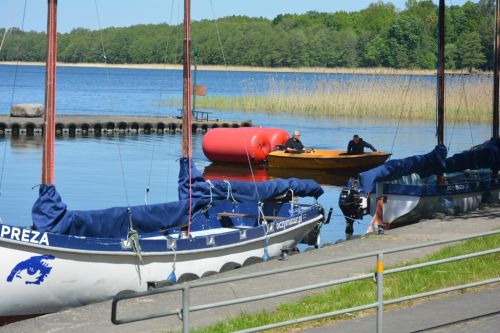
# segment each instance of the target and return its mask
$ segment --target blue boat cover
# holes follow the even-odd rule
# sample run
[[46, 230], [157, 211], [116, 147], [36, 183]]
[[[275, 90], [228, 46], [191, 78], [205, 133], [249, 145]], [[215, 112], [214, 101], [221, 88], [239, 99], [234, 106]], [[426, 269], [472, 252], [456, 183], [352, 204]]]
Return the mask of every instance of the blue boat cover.
[[[33, 229], [45, 232], [91, 237], [110, 238], [125, 238], [129, 230], [130, 220], [134, 229], [140, 234], [158, 231], [181, 226], [188, 224], [188, 212], [191, 204], [193, 214], [209, 205], [211, 201], [231, 199], [240, 202], [261, 202], [273, 199], [286, 194], [291, 189], [296, 196], [311, 196], [317, 198], [323, 193], [322, 189], [315, 181], [295, 179], [279, 179], [258, 183], [235, 181], [219, 181], [210, 183], [206, 182], [201, 174], [194, 166], [192, 160], [184, 158], [180, 160], [179, 187], [179, 201], [159, 204], [134, 206], [130, 207], [116, 207], [102, 210], [84, 211], [70, 211], [62, 200], [54, 185], [40, 185], [39, 196], [32, 209]], [[190, 201], [189, 196], [190, 187], [192, 193]]]
[[450, 173], [456, 172], [469, 169], [474, 170], [485, 168], [492, 169], [500, 169], [500, 139], [493, 139], [493, 138], [488, 141], [471, 149], [454, 155], [446, 159], [446, 168], [445, 172]]
[[367, 193], [375, 192], [375, 186], [378, 181], [388, 181], [397, 179], [415, 173], [419, 174], [423, 178], [435, 174], [443, 174], [445, 170], [445, 161], [447, 150], [444, 145], [438, 145], [430, 152], [423, 155], [416, 155], [401, 159], [390, 160], [382, 165], [359, 174], [360, 188], [362, 192]]

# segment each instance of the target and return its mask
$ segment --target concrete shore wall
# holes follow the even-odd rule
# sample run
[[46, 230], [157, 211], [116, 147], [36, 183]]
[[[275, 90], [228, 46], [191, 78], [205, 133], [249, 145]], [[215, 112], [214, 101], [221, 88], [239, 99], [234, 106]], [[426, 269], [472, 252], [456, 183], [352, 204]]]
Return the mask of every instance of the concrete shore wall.
[[[74, 115], [61, 115], [56, 117], [56, 135], [60, 136], [67, 135], [71, 136], [84, 135], [136, 134], [140, 133], [149, 134], [155, 134], [172, 133], [181, 132], [182, 128], [182, 119], [175, 117], [123, 116]], [[0, 136], [33, 136], [42, 135], [44, 126], [42, 118], [28, 118], [4, 116], [0, 116]], [[253, 126], [251, 120], [237, 121], [219, 120], [219, 119], [214, 120], [192, 121], [192, 128], [193, 132], [199, 132], [203, 133], [213, 128], [226, 127], [232, 127], [232, 128]]]

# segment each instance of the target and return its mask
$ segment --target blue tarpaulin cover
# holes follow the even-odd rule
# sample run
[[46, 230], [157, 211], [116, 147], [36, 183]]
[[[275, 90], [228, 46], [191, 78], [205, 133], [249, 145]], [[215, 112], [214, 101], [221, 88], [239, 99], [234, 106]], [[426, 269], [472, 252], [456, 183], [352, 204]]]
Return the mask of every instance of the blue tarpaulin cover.
[[500, 169], [500, 139], [492, 139], [471, 149], [446, 158], [446, 148], [442, 145], [438, 145], [429, 154], [412, 156], [404, 159], [391, 160], [380, 166], [359, 174], [361, 189], [364, 193], [374, 192], [376, 182], [394, 180], [413, 173], [417, 173], [423, 178], [433, 174], [437, 175], [445, 173], [452, 173], [466, 170], [489, 169]]
[[[259, 183], [236, 181], [215, 181], [211, 183], [206, 182], [201, 174], [195, 167], [190, 159], [184, 158], [180, 160], [179, 185], [179, 201], [166, 203], [128, 207], [116, 207], [102, 210], [84, 211], [70, 211], [62, 200], [54, 185], [40, 185], [39, 196], [32, 209], [33, 229], [45, 232], [91, 237], [114, 238], [123, 238], [127, 236], [131, 215], [133, 227], [139, 234], [158, 231], [187, 224], [190, 200], [193, 214], [205, 207], [212, 201], [231, 199], [240, 202], [256, 202], [270, 200], [286, 194], [290, 190], [294, 191], [294, 195], [303, 197], [310, 196], [317, 198], [323, 193], [322, 189], [314, 180], [286, 179], [277, 179]], [[189, 201], [189, 187], [193, 192]]]
[[415, 173], [419, 174], [423, 178], [435, 174], [442, 174], [445, 170], [445, 161], [447, 150], [444, 145], [438, 145], [430, 152], [423, 155], [416, 155], [402, 159], [397, 159], [391, 160], [375, 168], [359, 174], [360, 187], [362, 192], [367, 193], [375, 192], [375, 186], [377, 181], [388, 181], [397, 179]]
[[445, 164], [446, 164], [446, 168], [445, 172], [450, 173], [461, 171], [469, 169], [474, 170], [485, 168], [492, 169], [500, 167], [500, 139], [492, 139], [484, 143], [471, 149], [454, 155], [446, 159]]

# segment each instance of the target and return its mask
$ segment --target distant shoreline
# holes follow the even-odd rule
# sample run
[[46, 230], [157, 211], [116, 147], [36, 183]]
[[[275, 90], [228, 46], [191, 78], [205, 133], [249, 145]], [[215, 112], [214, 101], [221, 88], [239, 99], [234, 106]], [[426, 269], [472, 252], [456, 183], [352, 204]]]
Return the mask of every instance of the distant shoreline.
[[[436, 75], [436, 70], [407, 69], [383, 68], [333, 68], [311, 67], [304, 67], [292, 68], [286, 67], [274, 68], [260, 67], [238, 66], [206, 65], [198, 65], [198, 69], [204, 71], [229, 71], [233, 72], [237, 71], [244, 72], [293, 73], [306, 73], [329, 74], [348, 74], [371, 75]], [[171, 70], [182, 70], [182, 65], [166, 64], [112, 64], [90, 63], [58, 63], [58, 66], [63, 67], [109, 68], [138, 69]], [[44, 62], [0, 62], [0, 65], [40, 66], [45, 66]], [[465, 74], [470, 74], [466, 71], [448, 70], [445, 73], [454, 75]], [[491, 75], [491, 72], [474, 72], [474, 75]]]

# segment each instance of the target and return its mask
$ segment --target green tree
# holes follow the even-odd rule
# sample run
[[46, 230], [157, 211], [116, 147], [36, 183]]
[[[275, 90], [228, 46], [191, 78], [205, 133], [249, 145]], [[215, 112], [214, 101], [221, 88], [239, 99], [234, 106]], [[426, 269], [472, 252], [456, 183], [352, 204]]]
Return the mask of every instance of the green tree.
[[472, 32], [468, 33], [465, 33], [460, 36], [457, 45], [460, 64], [462, 68], [467, 68], [471, 72], [474, 68], [478, 68], [485, 63], [486, 59], [483, 52], [481, 42], [480, 35], [476, 32]]

